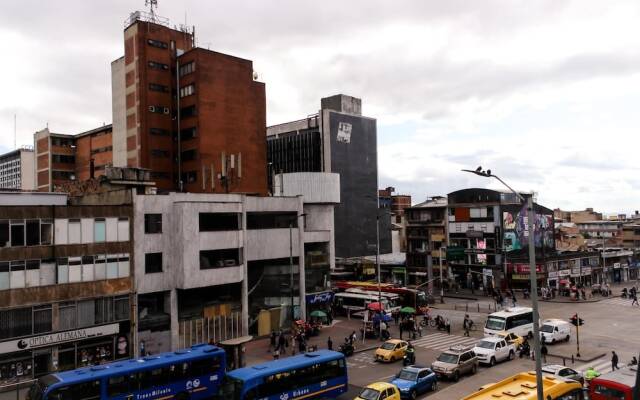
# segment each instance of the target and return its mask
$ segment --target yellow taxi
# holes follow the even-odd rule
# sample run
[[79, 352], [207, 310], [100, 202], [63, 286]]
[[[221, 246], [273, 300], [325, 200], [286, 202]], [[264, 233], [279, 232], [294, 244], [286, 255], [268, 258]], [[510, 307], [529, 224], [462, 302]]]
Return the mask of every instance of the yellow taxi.
[[496, 335], [505, 339], [508, 343], [513, 344], [517, 348], [524, 342], [524, 338], [511, 332], [503, 331], [502, 332], [498, 332]]
[[375, 361], [390, 362], [394, 362], [403, 358], [408, 347], [408, 342], [402, 340], [394, 339], [390, 339], [383, 343], [375, 352]]
[[376, 382], [366, 386], [354, 400], [401, 400], [400, 392], [396, 386], [392, 384], [385, 382]]

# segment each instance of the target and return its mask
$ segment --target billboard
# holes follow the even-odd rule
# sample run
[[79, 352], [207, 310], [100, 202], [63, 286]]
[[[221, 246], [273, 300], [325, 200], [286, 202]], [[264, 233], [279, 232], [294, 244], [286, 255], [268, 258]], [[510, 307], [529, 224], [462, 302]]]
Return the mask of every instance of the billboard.
[[[528, 232], [528, 218], [526, 204], [520, 208], [516, 208], [507, 211], [503, 211], [503, 245], [507, 252], [520, 250], [528, 248], [529, 233]], [[553, 215], [535, 212], [534, 237], [534, 241], [536, 249], [540, 249], [544, 248], [551, 251], [555, 250], [554, 235], [554, 228]]]

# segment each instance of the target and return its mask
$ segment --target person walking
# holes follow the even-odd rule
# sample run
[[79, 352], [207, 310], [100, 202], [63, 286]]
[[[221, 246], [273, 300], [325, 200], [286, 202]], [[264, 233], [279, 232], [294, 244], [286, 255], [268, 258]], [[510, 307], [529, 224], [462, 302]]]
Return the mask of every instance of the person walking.
[[333, 343], [331, 337], [329, 336], [327, 340], [327, 349], [329, 350], [333, 350]]
[[[285, 350], [286, 342], [286, 338], [284, 334], [285, 333], [281, 331], [279, 335], [278, 340], [277, 346], [278, 350], [283, 351]], [[275, 335], [275, 332], [274, 333]]]
[[404, 322], [403, 322], [399, 324], [399, 335], [401, 341], [403, 337], [403, 334]]
[[612, 351], [612, 356], [611, 361], [612, 367], [612, 371], [614, 371], [617, 369], [619, 369], [618, 364], [618, 356], [615, 351]]
[[278, 360], [280, 355], [280, 351], [279, 348], [275, 348], [273, 351], [273, 358], [274, 360]]
[[464, 336], [468, 337], [471, 335], [469, 334], [470, 328], [470, 319], [468, 314], [466, 314], [463, 321]]
[[275, 330], [272, 330], [270, 337], [269, 348], [267, 351], [268, 352], [273, 351], [276, 347], [276, 342], [277, 338]]
[[516, 301], [517, 301], [514, 289], [512, 288], [510, 288], [510, 293], [512, 301], [512, 306], [515, 307], [517, 306]]
[[547, 358], [548, 350], [547, 348], [544, 340], [542, 340], [541, 347], [541, 356], [544, 363], [547, 363]]
[[640, 303], [639, 305], [637, 295], [634, 291], [631, 296], [632, 300], [632, 306], [636, 305], [640, 306]]

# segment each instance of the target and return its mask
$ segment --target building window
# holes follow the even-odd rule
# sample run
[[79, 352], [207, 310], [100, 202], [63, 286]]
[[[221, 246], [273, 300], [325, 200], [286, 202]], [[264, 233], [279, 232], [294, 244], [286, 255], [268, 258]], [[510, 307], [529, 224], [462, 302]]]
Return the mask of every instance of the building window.
[[7, 220], [0, 220], [0, 248], [9, 246], [10, 244], [10, 236], [9, 221]]
[[159, 92], [169, 93], [169, 89], [167, 86], [159, 84], [151, 83], [149, 85], [149, 90]]
[[195, 171], [187, 171], [182, 174], [182, 181], [186, 183], [193, 183], [197, 181], [197, 172]]
[[152, 39], [148, 39], [147, 42], [149, 45], [154, 47], [164, 49], [168, 49], [168, 44], [165, 42], [157, 40]]
[[151, 152], [152, 156], [158, 158], [167, 158], [171, 155], [169, 155], [169, 151], [165, 150], [157, 149], [153, 149]]
[[145, 254], [145, 273], [147, 274], [154, 273], [158, 273], [163, 271], [162, 262], [163, 257], [161, 252], [157, 253], [149, 253]]
[[247, 213], [247, 229], [270, 229], [287, 228], [291, 225], [293, 228], [297, 228], [297, 220], [295, 212], [291, 213], [256, 212], [254, 213]]
[[69, 219], [68, 226], [68, 244], [77, 244], [81, 243], [81, 224], [80, 219]]
[[10, 231], [11, 237], [11, 247], [24, 246], [25, 244], [25, 229], [24, 220], [11, 220], [11, 227]]
[[[46, 220], [41, 220], [40, 227], [40, 240], [42, 245], [49, 245], [53, 243], [53, 220], [49, 219], [44, 219]], [[2, 247], [1, 239], [0, 241], [0, 247]]]
[[180, 113], [181, 118], [186, 118], [194, 116], [197, 114], [195, 105], [191, 105], [191, 106], [181, 108]]
[[35, 306], [33, 309], [33, 332], [34, 334], [50, 332], [52, 331], [52, 310], [51, 305], [42, 305], [40, 306]]
[[192, 95], [195, 93], [195, 84], [191, 84], [180, 88], [179, 92], [180, 96], [180, 98], [183, 98], [187, 96]]
[[184, 141], [184, 140], [188, 140], [196, 137], [196, 127], [192, 127], [190, 128], [186, 128], [181, 130], [180, 133], [180, 139]]
[[200, 232], [223, 231], [232, 231], [240, 229], [240, 225], [241, 215], [238, 213], [199, 213], [199, 228]]
[[195, 71], [195, 61], [192, 61], [188, 63], [180, 66], [179, 69], [179, 73], [180, 77], [182, 77]]
[[169, 108], [167, 107], [156, 105], [148, 106], [149, 112], [159, 114], [169, 114]]
[[36, 219], [37, 220], [26, 220], [26, 246], [33, 246], [40, 245], [40, 221]]
[[106, 146], [104, 147], [96, 148], [91, 150], [91, 155], [97, 154], [99, 153], [108, 152], [112, 151], [112, 146]]
[[56, 154], [52, 155], [52, 162], [55, 163], [64, 163], [71, 164], [75, 163], [75, 157], [71, 155], [61, 155]]
[[66, 258], [59, 258], [57, 261], [56, 265], [57, 273], [57, 278], [56, 282], [59, 284], [69, 283], [69, 272], [68, 259]]
[[184, 161], [189, 161], [196, 160], [197, 156], [197, 151], [198, 150], [192, 149], [184, 151], [181, 154], [181, 160]]
[[162, 233], [162, 214], [145, 214], [145, 233], [148, 234]]
[[153, 61], [149, 61], [148, 64], [148, 65], [151, 69], [162, 70], [168, 70], [169, 68], [167, 64], [165, 64]]
[[170, 177], [169, 173], [165, 172], [157, 171], [152, 171], [151, 174], [151, 178], [154, 179], [170, 179]]
[[73, 171], [67, 171], [53, 170], [52, 173], [52, 179], [57, 180], [72, 180], [76, 177]]
[[241, 264], [241, 249], [237, 248], [233, 249], [205, 250], [200, 251], [200, 269], [211, 269], [237, 266]]
[[94, 221], [94, 242], [105, 242], [106, 240], [106, 222], [104, 218], [96, 218]]
[[150, 128], [150, 134], [156, 136], [170, 136], [170, 131], [166, 129], [156, 128]]

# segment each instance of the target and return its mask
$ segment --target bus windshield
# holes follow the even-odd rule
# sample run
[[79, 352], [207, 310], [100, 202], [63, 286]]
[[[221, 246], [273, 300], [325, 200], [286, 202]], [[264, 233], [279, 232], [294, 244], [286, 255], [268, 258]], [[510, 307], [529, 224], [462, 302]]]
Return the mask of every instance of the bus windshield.
[[499, 331], [504, 330], [505, 326], [505, 320], [504, 318], [494, 317], [490, 316], [487, 320], [485, 327], [490, 330], [497, 330]]
[[32, 385], [29, 390], [27, 394], [27, 400], [42, 400], [46, 391], [48, 387], [60, 381], [54, 375], [45, 375]]
[[221, 390], [222, 394], [222, 398], [232, 400], [238, 400], [241, 398], [241, 394], [244, 383], [244, 381], [230, 376], [226, 376]]

